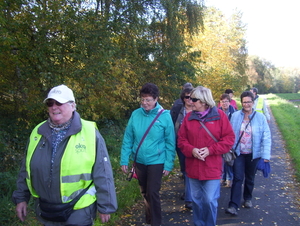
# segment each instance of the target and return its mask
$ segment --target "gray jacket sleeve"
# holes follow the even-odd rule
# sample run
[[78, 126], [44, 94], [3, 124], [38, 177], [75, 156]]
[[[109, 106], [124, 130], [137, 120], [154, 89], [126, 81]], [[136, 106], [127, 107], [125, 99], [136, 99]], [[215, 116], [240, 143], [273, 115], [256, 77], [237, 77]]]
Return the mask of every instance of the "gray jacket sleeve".
[[107, 150], [105, 142], [98, 130], [96, 130], [96, 159], [93, 171], [93, 178], [96, 190], [97, 204], [97, 208], [100, 213], [104, 214], [108, 214], [116, 212], [117, 208], [117, 200], [115, 188], [112, 168]]
[[263, 112], [268, 122], [269, 120], [270, 122], [270, 116], [267, 106], [265, 98], [263, 101]]
[[12, 200], [14, 204], [17, 204], [24, 201], [28, 203], [30, 199], [31, 195], [26, 182], [26, 175], [25, 160], [25, 156], [24, 159], [22, 161], [20, 170], [18, 175], [17, 182], [17, 189], [13, 192], [12, 196]]

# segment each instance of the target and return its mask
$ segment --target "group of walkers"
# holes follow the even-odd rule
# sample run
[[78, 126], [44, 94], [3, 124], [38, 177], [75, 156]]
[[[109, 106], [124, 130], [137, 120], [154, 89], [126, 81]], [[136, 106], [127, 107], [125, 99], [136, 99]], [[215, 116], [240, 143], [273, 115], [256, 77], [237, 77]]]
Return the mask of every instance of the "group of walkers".
[[[175, 101], [171, 110], [165, 110], [159, 103], [159, 89], [154, 83], [145, 83], [140, 90], [140, 107], [133, 112], [129, 120], [125, 131], [121, 150], [120, 163], [122, 171], [127, 174], [130, 172], [136, 174], [145, 205], [145, 223], [152, 226], [162, 225], [162, 218], [160, 192], [163, 176], [167, 176], [173, 168], [176, 151], [180, 163], [180, 167], [184, 180], [184, 193], [185, 207], [193, 210], [194, 226], [216, 226], [218, 201], [221, 183], [231, 188], [231, 196], [226, 212], [235, 216], [243, 198], [245, 208], [251, 208], [257, 161], [269, 162], [270, 158], [271, 142], [268, 113], [262, 98], [258, 97], [256, 88], [241, 94], [242, 110], [237, 110], [236, 102], [232, 99], [233, 91], [229, 89], [221, 95], [219, 107], [216, 106], [210, 89], [200, 86], [194, 88], [191, 83], [184, 84], [179, 99]], [[49, 114], [48, 120], [39, 124], [32, 132], [26, 149], [26, 153], [17, 182], [17, 189], [13, 194], [13, 200], [16, 205], [17, 216], [24, 222], [27, 212], [27, 206], [30, 196], [35, 197], [35, 208], [38, 219], [43, 225], [76, 225], [84, 226], [93, 225], [97, 210], [103, 223], [110, 219], [110, 214], [117, 210], [117, 202], [111, 165], [104, 140], [100, 134], [95, 123], [81, 119], [76, 110], [76, 104], [72, 90], [63, 85], [51, 89], [45, 101]], [[228, 167], [221, 156], [234, 147], [237, 156], [232, 167]], [[133, 170], [129, 167], [133, 160]]]

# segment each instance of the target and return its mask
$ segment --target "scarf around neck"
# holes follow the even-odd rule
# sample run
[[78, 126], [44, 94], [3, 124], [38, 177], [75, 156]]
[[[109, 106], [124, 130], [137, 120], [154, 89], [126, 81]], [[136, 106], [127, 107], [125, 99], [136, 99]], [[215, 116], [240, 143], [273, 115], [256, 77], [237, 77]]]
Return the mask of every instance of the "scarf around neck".
[[204, 119], [204, 118], [209, 112], [211, 108], [207, 108], [206, 110], [202, 112], [196, 111], [195, 110], [195, 114], [200, 118], [198, 119]]

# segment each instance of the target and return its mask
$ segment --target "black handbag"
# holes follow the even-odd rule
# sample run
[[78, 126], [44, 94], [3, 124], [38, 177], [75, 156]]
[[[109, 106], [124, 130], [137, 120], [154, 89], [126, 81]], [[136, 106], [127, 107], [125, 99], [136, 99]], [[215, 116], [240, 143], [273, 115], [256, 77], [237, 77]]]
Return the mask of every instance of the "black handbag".
[[74, 198], [71, 202], [67, 203], [50, 203], [40, 198], [39, 199], [39, 206], [41, 211], [40, 216], [44, 219], [48, 221], [60, 222], [64, 222], [67, 221], [70, 216], [73, 212], [73, 208], [77, 202], [85, 193], [89, 188], [93, 182], [88, 186], [88, 187], [81, 191], [79, 195]]

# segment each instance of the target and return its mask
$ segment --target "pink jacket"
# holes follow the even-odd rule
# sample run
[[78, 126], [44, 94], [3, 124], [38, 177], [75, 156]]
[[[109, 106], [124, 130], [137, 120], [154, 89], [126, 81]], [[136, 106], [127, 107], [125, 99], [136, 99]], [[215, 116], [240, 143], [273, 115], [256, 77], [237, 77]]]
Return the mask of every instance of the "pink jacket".
[[[182, 152], [186, 157], [185, 161], [187, 176], [190, 178], [201, 180], [211, 180], [220, 179], [222, 174], [222, 155], [230, 150], [234, 144], [235, 136], [230, 123], [225, 113], [221, 110], [213, 107], [207, 115], [201, 120], [215, 137], [219, 142], [215, 142], [198, 121], [201, 121], [194, 111], [187, 114], [183, 121], [178, 133], [178, 146]], [[193, 148], [202, 148], [204, 147], [208, 147], [210, 155], [206, 157], [205, 161], [200, 160], [193, 157], [192, 152]]]

